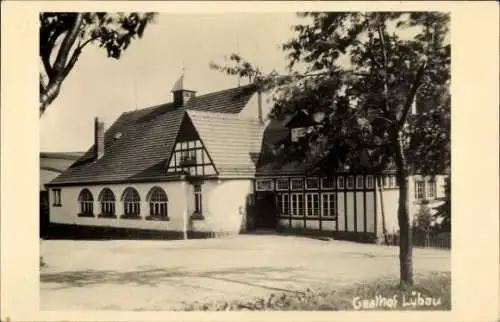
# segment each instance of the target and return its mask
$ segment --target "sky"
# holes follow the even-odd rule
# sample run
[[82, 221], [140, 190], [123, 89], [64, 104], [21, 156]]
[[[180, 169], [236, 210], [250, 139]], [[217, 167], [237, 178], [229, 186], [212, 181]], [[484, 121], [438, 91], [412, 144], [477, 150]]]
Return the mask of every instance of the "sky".
[[279, 48], [282, 43], [292, 37], [292, 26], [301, 20], [294, 13], [279, 13], [162, 14], [158, 16], [155, 23], [148, 26], [142, 39], [134, 41], [119, 60], [108, 58], [104, 50], [95, 46], [86, 47], [74, 68], [63, 83], [60, 94], [48, 108], [40, 121], [40, 150], [44, 152], [57, 152], [86, 151], [93, 142], [94, 117], [99, 117], [108, 127], [124, 112], [172, 101], [171, 89], [185, 67], [185, 84], [199, 94], [220, 90], [237, 86], [237, 78], [214, 70], [209, 67], [210, 62], [224, 63], [224, 58], [237, 50], [246, 59], [260, 66], [263, 71], [282, 70], [286, 67], [285, 53]]

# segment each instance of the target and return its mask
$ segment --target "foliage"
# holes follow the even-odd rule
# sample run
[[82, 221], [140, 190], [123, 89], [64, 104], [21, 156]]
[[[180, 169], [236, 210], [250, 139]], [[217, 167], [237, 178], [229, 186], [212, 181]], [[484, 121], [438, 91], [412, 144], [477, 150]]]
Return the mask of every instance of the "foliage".
[[422, 204], [419, 209], [419, 210], [414, 219], [413, 226], [415, 232], [427, 232], [431, 231], [433, 227], [434, 219], [433, 215], [431, 213], [430, 208], [426, 205], [428, 204]]
[[39, 15], [40, 24], [39, 37], [39, 54], [44, 73], [40, 73], [40, 116], [42, 116], [45, 110], [58, 95], [62, 83], [74, 67], [84, 49], [87, 45], [95, 42], [106, 51], [108, 57], [119, 59], [123, 51], [127, 49], [133, 39], [142, 37], [146, 27], [155, 17], [155, 13], [124, 13], [86, 12], [77, 13], [55, 12], [44, 12]]
[[[355, 171], [378, 171], [393, 167], [397, 172], [398, 184], [400, 188], [398, 218], [401, 235], [400, 252], [402, 283], [412, 285], [411, 250], [411, 232], [407, 204], [407, 177], [410, 172], [424, 171], [430, 174], [443, 172], [450, 167], [450, 46], [446, 41], [449, 25], [449, 14], [437, 12], [311, 12], [300, 14], [307, 22], [294, 26], [294, 37], [283, 44], [283, 48], [288, 54], [290, 72], [286, 75], [280, 75], [274, 71], [266, 74], [235, 53], [229, 57], [235, 66], [210, 65], [215, 69], [233, 75], [248, 77], [263, 90], [273, 89], [275, 105], [271, 115], [278, 118], [303, 111], [314, 117], [316, 125], [302, 140], [282, 146], [284, 151], [290, 151], [294, 158], [301, 153], [304, 159], [320, 159], [322, 169], [330, 169], [341, 164]], [[417, 104], [418, 113], [412, 115], [411, 111], [413, 103]], [[368, 165], [360, 162], [363, 158], [369, 160]], [[299, 72], [298, 67], [305, 69]]]
[[[264, 310], [285, 311], [302, 311], [325, 310], [331, 311], [348, 310], [353, 310], [353, 298], [358, 297], [365, 299], [374, 299], [377, 295], [392, 299], [394, 295], [398, 295], [398, 304], [395, 308], [381, 307], [380, 310], [451, 310], [451, 273], [434, 273], [419, 276], [416, 285], [406, 290], [399, 289], [396, 282], [391, 278], [368, 281], [344, 288], [336, 289], [325, 287], [320, 290], [314, 290], [308, 289], [303, 292], [296, 292], [273, 294], [266, 298], [259, 298], [243, 301], [216, 301], [204, 303], [196, 302], [185, 306], [181, 310], [194, 311], [222, 311], [251, 310], [259, 311]], [[413, 291], [418, 292], [424, 296], [440, 299], [441, 304], [433, 307], [403, 307], [402, 296], [406, 296], [407, 300], [412, 298]]]
[[436, 208], [437, 212], [435, 215], [436, 219], [439, 219], [439, 230], [447, 232], [451, 232], [451, 178], [447, 177], [445, 181], [445, 192], [444, 203]]

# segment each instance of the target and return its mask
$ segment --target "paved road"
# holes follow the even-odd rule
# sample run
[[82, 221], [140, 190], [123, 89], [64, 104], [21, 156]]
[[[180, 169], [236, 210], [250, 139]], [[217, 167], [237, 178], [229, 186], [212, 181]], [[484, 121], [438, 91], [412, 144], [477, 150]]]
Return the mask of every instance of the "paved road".
[[[242, 235], [218, 239], [178, 241], [132, 241], [128, 240], [106, 241], [42, 241], [41, 253], [49, 267], [41, 271], [41, 310], [161, 310], [180, 309], [184, 303], [195, 301], [227, 300], [265, 296], [278, 292], [292, 292], [328, 286], [338, 287], [383, 276], [398, 277], [398, 248], [338, 241], [325, 241], [304, 237], [268, 235]], [[449, 250], [414, 249], [414, 267], [416, 272], [442, 271], [449, 272], [451, 264]]]

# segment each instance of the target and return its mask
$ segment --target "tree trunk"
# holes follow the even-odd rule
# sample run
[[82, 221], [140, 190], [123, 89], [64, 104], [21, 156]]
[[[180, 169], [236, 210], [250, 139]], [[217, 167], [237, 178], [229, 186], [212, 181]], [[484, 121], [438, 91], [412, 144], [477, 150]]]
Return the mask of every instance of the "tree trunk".
[[376, 179], [376, 183], [378, 184], [379, 188], [379, 192], [380, 198], [382, 223], [383, 239], [383, 243], [386, 245], [390, 244], [389, 243], [389, 239], [388, 239], [386, 223], [385, 212], [384, 201], [383, 192], [384, 194], [383, 185], [383, 177], [381, 176], [377, 178]]
[[399, 248], [400, 256], [400, 284], [402, 288], [405, 288], [413, 285], [412, 249], [412, 232], [409, 219], [408, 198], [408, 190], [406, 160], [403, 148], [403, 139], [400, 133], [396, 143], [395, 159], [397, 168], [397, 179], [399, 187], [398, 221], [400, 230]]
[[54, 80], [50, 82], [44, 90], [44, 91], [40, 93], [39, 103], [39, 107], [40, 117], [42, 116], [46, 109], [58, 95], [59, 93], [63, 78], [64, 77], [60, 76], [61, 79]]

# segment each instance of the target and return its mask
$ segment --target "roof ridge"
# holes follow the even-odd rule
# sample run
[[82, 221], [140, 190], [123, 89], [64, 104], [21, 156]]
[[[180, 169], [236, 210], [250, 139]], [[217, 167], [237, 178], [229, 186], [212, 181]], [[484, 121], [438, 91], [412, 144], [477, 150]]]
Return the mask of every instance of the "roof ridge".
[[251, 87], [256, 86], [255, 84], [251, 83], [252, 84], [243, 85], [235, 87], [229, 88], [224, 89], [199, 95], [193, 96], [196, 98], [202, 98], [205, 96], [211, 95], [218, 94], [229, 91], [238, 89], [242, 89]]
[[247, 123], [251, 123], [259, 125], [264, 125], [258, 120], [240, 117], [238, 114], [232, 114], [221, 112], [204, 111], [200, 110], [186, 110], [186, 113], [188, 113], [188, 115], [197, 115], [201, 117], [205, 117], [207, 118], [212, 117], [216, 117], [222, 119], [232, 120], [239, 121]]

